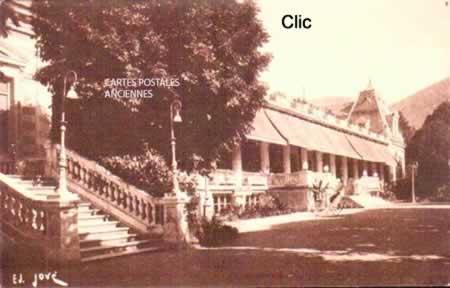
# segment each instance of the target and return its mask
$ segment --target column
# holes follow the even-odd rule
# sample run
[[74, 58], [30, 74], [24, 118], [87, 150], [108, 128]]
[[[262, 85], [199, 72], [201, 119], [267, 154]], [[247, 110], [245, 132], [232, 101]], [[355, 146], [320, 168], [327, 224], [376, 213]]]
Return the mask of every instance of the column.
[[359, 166], [358, 168], [359, 161], [356, 159], [354, 159], [353, 164], [353, 170], [354, 180], [359, 179]]
[[377, 169], [380, 179], [380, 180], [384, 181], [384, 163], [379, 163], [378, 167], [378, 171]]
[[403, 157], [401, 159], [401, 167], [402, 175], [400, 176], [405, 177], [406, 177], [406, 166], [404, 154], [403, 153]]
[[290, 145], [287, 145], [283, 146], [283, 172], [286, 173], [291, 173], [291, 169], [290, 152]]
[[303, 148], [301, 148], [302, 167], [302, 170], [309, 170], [308, 157], [308, 153], [307, 149]]
[[294, 164], [292, 168], [292, 162], [291, 165], [291, 170], [294, 171], [292, 172], [301, 170], [301, 167], [299, 151], [300, 148], [293, 146], [291, 148], [291, 153], [292, 161]]
[[391, 182], [396, 182], [397, 180], [397, 174], [396, 167], [394, 166], [389, 166], [389, 173]]
[[316, 154], [317, 167], [317, 171], [319, 172], [323, 172], [323, 160], [322, 153], [318, 151], [316, 151], [315, 156]]
[[368, 165], [367, 161], [362, 161], [363, 171], [363, 176], [368, 176]]
[[377, 166], [378, 163], [374, 162], [372, 162], [371, 165], [372, 175], [370, 176], [375, 176], [375, 174], [378, 174], [377, 176], [379, 177], [378, 171]]
[[269, 147], [269, 143], [261, 142], [260, 145], [260, 151], [261, 167], [261, 171], [268, 174], [270, 171], [270, 164]]
[[342, 178], [342, 182], [345, 186], [347, 184], [348, 180], [348, 159], [349, 158], [342, 156], [341, 160]]
[[330, 172], [333, 173], [331, 174], [335, 176], [337, 175], [336, 170], [336, 155], [332, 154], [329, 155], [330, 159]]
[[240, 187], [242, 184], [242, 164], [241, 145], [239, 144], [235, 146], [234, 145], [232, 152], [232, 169], [235, 175], [237, 187], [238, 186]]

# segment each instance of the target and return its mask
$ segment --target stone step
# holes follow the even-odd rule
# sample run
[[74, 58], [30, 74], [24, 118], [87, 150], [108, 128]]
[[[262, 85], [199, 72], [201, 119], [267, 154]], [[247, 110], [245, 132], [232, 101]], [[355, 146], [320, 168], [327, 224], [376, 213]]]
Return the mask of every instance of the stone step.
[[164, 247], [160, 246], [156, 246], [154, 247], [142, 248], [136, 249], [132, 249], [120, 252], [115, 252], [107, 254], [103, 254], [87, 257], [83, 257], [81, 258], [81, 262], [89, 262], [96, 261], [105, 260], [117, 257], [126, 256], [145, 253], [161, 251], [165, 250], [164, 249]]
[[78, 215], [83, 217], [91, 215], [93, 216], [100, 215], [104, 215], [101, 210], [94, 208], [90, 208], [92, 209], [78, 209]]
[[85, 207], [89, 208], [92, 207], [92, 203], [83, 201], [83, 202], [78, 203], [78, 207], [81, 208], [81, 207]]
[[108, 245], [119, 243], [124, 243], [138, 240], [139, 236], [137, 234], [129, 233], [127, 234], [122, 235], [104, 236], [99, 236], [99, 238], [91, 239], [86, 239], [80, 240], [80, 247], [83, 248], [91, 247], [95, 246]]
[[102, 214], [94, 214], [94, 215], [85, 213], [87, 214], [78, 214], [78, 223], [90, 222], [103, 221], [108, 221], [109, 216]]
[[119, 222], [117, 221], [112, 221], [106, 220], [108, 221], [83, 221], [79, 223], [78, 222], [78, 226], [79, 230], [92, 229], [96, 229], [94, 230], [95, 232], [97, 228], [110, 227], [114, 228], [118, 227]]
[[101, 245], [90, 247], [80, 249], [81, 256], [82, 258], [99, 255], [104, 254], [116, 253], [126, 251], [142, 248], [148, 248], [150, 244], [154, 244], [154, 242], [147, 240], [136, 240], [127, 242], [108, 245]]
[[104, 227], [101, 229], [94, 227], [88, 227], [90, 228], [79, 229], [78, 232], [80, 239], [80, 240], [91, 239], [98, 239], [99, 237], [106, 236], [104, 237], [111, 236], [128, 235], [129, 231], [130, 228], [126, 227]]

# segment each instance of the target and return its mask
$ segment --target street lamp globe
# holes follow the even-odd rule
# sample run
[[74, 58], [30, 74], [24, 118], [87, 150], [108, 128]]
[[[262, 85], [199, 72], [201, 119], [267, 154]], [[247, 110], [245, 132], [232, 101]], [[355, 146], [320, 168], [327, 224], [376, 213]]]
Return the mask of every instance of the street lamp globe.
[[70, 89], [67, 93], [66, 98], [75, 100], [79, 99], [79, 97], [73, 86], [72, 85]]

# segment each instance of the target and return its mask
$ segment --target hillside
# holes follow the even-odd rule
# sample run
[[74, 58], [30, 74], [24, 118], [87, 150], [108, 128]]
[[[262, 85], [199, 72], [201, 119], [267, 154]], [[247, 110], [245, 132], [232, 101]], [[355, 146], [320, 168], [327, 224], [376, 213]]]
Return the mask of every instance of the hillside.
[[450, 77], [421, 90], [414, 94], [392, 105], [391, 109], [401, 111], [410, 124], [412, 126], [417, 129], [421, 127], [427, 116], [433, 112], [437, 106], [446, 101], [450, 101]]

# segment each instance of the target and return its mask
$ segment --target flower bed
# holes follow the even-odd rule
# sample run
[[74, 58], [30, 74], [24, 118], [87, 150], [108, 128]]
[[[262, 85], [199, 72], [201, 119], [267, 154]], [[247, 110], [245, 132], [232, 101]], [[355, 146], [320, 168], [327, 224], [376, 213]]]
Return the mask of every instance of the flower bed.
[[222, 209], [217, 217], [225, 221], [232, 221], [240, 219], [248, 219], [261, 218], [279, 215], [283, 215], [298, 212], [299, 210], [289, 208], [280, 201], [277, 197], [267, 194], [263, 194], [259, 197], [259, 201], [254, 205], [247, 205], [243, 207], [234, 203], [232, 203], [229, 207]]

